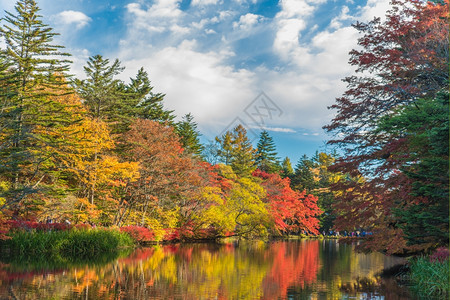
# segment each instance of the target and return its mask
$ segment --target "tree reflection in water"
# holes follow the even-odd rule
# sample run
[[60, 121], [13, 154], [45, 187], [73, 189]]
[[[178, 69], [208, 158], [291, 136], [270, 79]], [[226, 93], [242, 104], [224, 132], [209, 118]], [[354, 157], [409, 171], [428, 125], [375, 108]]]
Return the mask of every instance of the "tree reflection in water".
[[359, 298], [365, 295], [397, 295], [394, 299], [409, 299], [406, 291], [395, 285], [395, 281], [384, 282], [376, 273], [395, 263], [395, 259], [386, 257], [380, 254], [356, 254], [350, 245], [340, 246], [334, 241], [311, 241], [282, 241], [271, 243], [260, 242], [233, 244], [192, 244], [159, 246], [138, 249], [128, 256], [99, 264], [77, 264], [64, 268], [33, 267], [29, 262], [26, 267], [11, 263], [0, 265], [0, 298], [33, 299], [306, 299], [341, 299], [347, 295]]

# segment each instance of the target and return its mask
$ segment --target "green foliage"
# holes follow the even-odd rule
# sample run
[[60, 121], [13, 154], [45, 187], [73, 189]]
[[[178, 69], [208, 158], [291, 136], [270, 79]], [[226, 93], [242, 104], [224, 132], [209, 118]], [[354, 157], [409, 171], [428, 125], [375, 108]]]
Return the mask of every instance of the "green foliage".
[[[215, 137], [216, 143], [216, 144], [211, 145], [211, 150], [216, 152], [216, 154], [218, 157], [220, 162], [224, 163], [226, 165], [230, 165], [232, 161], [233, 157], [233, 152], [232, 154], [233, 146], [233, 137], [231, 132], [229, 130], [220, 137]], [[216, 150], [214, 146], [218, 145]]]
[[182, 120], [175, 124], [175, 132], [179, 135], [182, 146], [185, 152], [189, 154], [200, 155], [203, 149], [203, 147], [199, 140], [199, 136], [201, 135], [197, 129], [197, 124], [193, 121], [193, 117], [190, 113], [183, 116]]
[[314, 179], [313, 169], [315, 169], [314, 162], [305, 155], [303, 155], [298, 162], [295, 168], [295, 172], [291, 177], [292, 186], [298, 190], [303, 190], [312, 191], [317, 187], [317, 183]]
[[338, 180], [339, 175], [328, 170], [329, 167], [334, 163], [336, 155], [334, 154], [328, 154], [321, 152], [317, 152], [311, 159], [304, 155], [299, 161], [295, 169], [295, 173], [290, 176], [293, 188], [302, 191], [304, 190], [318, 197], [318, 205], [324, 213], [319, 216], [321, 231], [327, 231], [333, 228], [336, 216], [333, 208], [334, 196], [329, 187]]
[[5, 48], [0, 51], [0, 121], [2, 128], [0, 139], [1, 148], [0, 155], [0, 172], [2, 179], [10, 183], [10, 188], [0, 196], [6, 199], [2, 207], [17, 205], [29, 195], [41, 190], [42, 184], [51, 179], [55, 164], [51, 159], [54, 154], [53, 150], [57, 147], [65, 145], [65, 141], [52, 138], [52, 133], [57, 132], [66, 125], [73, 121], [65, 109], [65, 105], [55, 100], [52, 96], [69, 92], [65, 86], [65, 74], [68, 70], [67, 61], [64, 57], [70, 55], [61, 51], [62, 46], [52, 45], [53, 39], [57, 34], [49, 27], [42, 22], [36, 2], [32, 0], [21, 0], [16, 3], [15, 10], [16, 14], [6, 12], [0, 31], [5, 42]]
[[120, 88], [120, 80], [114, 78], [115, 76], [120, 74], [125, 68], [120, 66], [120, 62], [117, 58], [111, 65], [109, 59], [104, 58], [100, 55], [94, 55], [96, 56], [90, 57], [84, 69], [87, 78], [84, 80], [76, 80], [75, 85], [78, 93], [83, 99], [83, 103], [89, 110], [91, 116], [95, 119], [103, 120], [109, 123], [117, 122], [120, 117], [120, 112], [116, 109], [121, 106], [121, 102], [126, 98], [123, 92]]
[[236, 175], [230, 166], [223, 165], [219, 165], [220, 174], [227, 182], [228, 187], [223, 196], [223, 200], [216, 200], [217, 204], [211, 207], [205, 214], [211, 218], [213, 225], [221, 232], [234, 232], [236, 235], [250, 238], [258, 236], [267, 236], [267, 230], [271, 222], [267, 207], [263, 200], [266, 195], [264, 188], [260, 184], [258, 179], [253, 177], [245, 178], [241, 178]]
[[257, 146], [255, 158], [256, 167], [260, 170], [264, 172], [271, 173], [275, 173], [280, 171], [279, 158], [278, 160], [275, 143], [270, 135], [265, 130], [261, 132]]
[[389, 154], [395, 158], [400, 156], [401, 162], [400, 168], [410, 181], [409, 197], [401, 199], [399, 206], [393, 209], [394, 213], [399, 219], [400, 226], [403, 230], [409, 244], [413, 245], [417, 244], [436, 243], [443, 245], [448, 245], [449, 201], [449, 156], [449, 92], [443, 92], [433, 99], [419, 99], [415, 104], [401, 107], [394, 116], [382, 118], [379, 127], [380, 132], [387, 132], [392, 135], [405, 137], [408, 155], [404, 155], [403, 151], [396, 151]]
[[294, 171], [290, 160], [289, 157], [286, 157], [283, 161], [281, 166], [282, 170], [282, 177], [291, 177], [294, 173]]
[[131, 78], [131, 83], [126, 88], [127, 93], [137, 96], [138, 101], [136, 106], [132, 115], [139, 118], [146, 119], [163, 123], [172, 124], [175, 117], [172, 110], [168, 110], [164, 109], [163, 102], [165, 95], [161, 93], [154, 93], [147, 73], [142, 67], [138, 72], [135, 78]]
[[409, 265], [410, 269], [410, 273], [411, 289], [420, 297], [424, 299], [447, 299], [450, 293], [449, 272], [449, 263], [448, 259], [442, 262], [437, 261], [431, 262], [427, 257], [421, 257], [411, 261]]
[[234, 128], [232, 132], [228, 131], [221, 137], [216, 137], [216, 140], [220, 146], [218, 153], [219, 157], [221, 157], [223, 163], [231, 166], [236, 175], [243, 177], [249, 177], [255, 169], [255, 150], [254, 150], [250, 140], [248, 139], [246, 129], [241, 125], [239, 125]]

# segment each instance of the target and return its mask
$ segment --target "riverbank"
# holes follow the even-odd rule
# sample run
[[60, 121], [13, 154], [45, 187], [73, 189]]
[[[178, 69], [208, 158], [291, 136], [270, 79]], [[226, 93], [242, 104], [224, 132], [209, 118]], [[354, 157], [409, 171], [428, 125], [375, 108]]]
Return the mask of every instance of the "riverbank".
[[24, 231], [26, 230], [17, 230], [9, 234], [7, 239], [0, 240], [0, 249], [3, 257], [17, 256], [30, 257], [65, 258], [90, 258], [100, 254], [115, 252], [127, 247], [134, 247], [135, 243], [131, 237], [127, 234], [113, 229], [78, 229], [74, 228], [67, 230], [52, 230], [48, 231], [36, 230]]

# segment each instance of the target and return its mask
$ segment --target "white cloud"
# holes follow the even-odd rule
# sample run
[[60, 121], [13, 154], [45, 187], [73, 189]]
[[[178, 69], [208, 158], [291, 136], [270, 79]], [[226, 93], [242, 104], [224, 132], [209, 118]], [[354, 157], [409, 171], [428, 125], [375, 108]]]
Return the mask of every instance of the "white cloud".
[[171, 26], [170, 29], [172, 32], [182, 34], [188, 34], [191, 30], [191, 29], [187, 27], [183, 27], [176, 24], [175, 24]]
[[391, 8], [389, 0], [368, 0], [366, 5], [361, 9], [361, 13], [358, 19], [361, 21], [365, 21], [372, 20], [374, 16], [375, 17], [381, 17], [382, 20], [385, 19], [385, 14], [388, 9]]
[[306, 24], [303, 20], [299, 19], [283, 19], [278, 21], [278, 25], [279, 27], [275, 38], [274, 45], [274, 49], [283, 59], [288, 60], [293, 52], [299, 49], [299, 35], [302, 30], [306, 28]]
[[251, 126], [252, 129], [260, 129], [275, 132], [293, 133], [297, 133], [296, 132], [294, 129], [290, 128], [281, 127], [277, 127], [259, 126]]
[[129, 13], [132, 26], [130, 27], [134, 30], [145, 30], [152, 32], [160, 33], [169, 30], [175, 33], [186, 33], [190, 30], [182, 29], [184, 27], [176, 24], [177, 18], [181, 17], [183, 13], [179, 8], [179, 0], [157, 0], [153, 5], [149, 6], [142, 5], [139, 3], [131, 3], [126, 6], [128, 13]]
[[176, 109], [176, 113], [180, 116], [190, 112], [194, 115], [201, 128], [205, 129], [213, 126], [224, 127], [229, 120], [230, 116], [237, 116], [245, 107], [244, 103], [253, 99], [254, 72], [242, 69], [237, 70], [226, 65], [225, 61], [232, 53], [226, 50], [218, 53], [212, 52], [202, 53], [197, 50], [197, 44], [195, 40], [182, 42], [178, 47], [168, 47], [142, 55], [135, 55], [141, 59], [134, 59], [128, 52], [124, 52], [120, 59], [127, 67], [125, 77], [133, 77], [136, 70], [142, 66], [148, 70], [152, 82], [157, 90], [166, 93], [165, 101], [167, 108]]
[[149, 17], [161, 19], [162, 18], [175, 18], [181, 16], [182, 12], [179, 8], [179, 4], [180, 0], [157, 0], [153, 5], [148, 7], [148, 9], [142, 8], [141, 4], [137, 3], [131, 3], [127, 5], [127, 9], [138, 18], [146, 17], [147, 18]]
[[332, 19], [330, 23], [330, 28], [337, 29], [341, 28], [343, 26], [342, 21], [352, 20], [356, 19], [354, 17], [348, 14], [349, 13], [349, 9], [348, 6], [343, 6], [341, 11], [340, 15]]
[[238, 22], [233, 22], [233, 28], [238, 29], [245, 31], [248, 31], [252, 29], [259, 21], [263, 19], [263, 17], [262, 16], [250, 13], [246, 13], [248, 14], [242, 15], [241, 14], [240, 18]]
[[191, 5], [194, 6], [213, 5], [217, 4], [218, 0], [192, 0]]
[[311, 1], [301, 0], [285, 0], [280, 2], [282, 10], [277, 14], [278, 19], [279, 18], [289, 18], [306, 16], [311, 15], [311, 14], [315, 9], [315, 7], [309, 3], [307, 3]]
[[54, 20], [58, 23], [64, 25], [75, 25], [76, 29], [80, 29], [88, 25], [88, 23], [92, 21], [92, 19], [80, 11], [67, 10], [62, 12], [61, 12], [55, 16], [54, 15]]
[[[282, 117], [270, 121], [265, 129], [277, 132], [295, 132], [292, 128], [301, 128], [299, 135], [305, 130], [310, 137], [318, 135], [322, 126], [330, 121], [334, 112], [327, 109], [345, 90], [345, 84], [340, 80], [351, 73], [353, 67], [348, 64], [348, 52], [356, 46], [358, 32], [349, 26], [349, 21], [370, 19], [376, 14], [383, 15], [388, 0], [368, 0], [367, 5], [354, 12], [343, 6], [334, 17], [330, 17], [328, 27], [314, 25], [324, 23], [315, 19], [314, 12], [327, 0], [286, 0], [280, 2], [280, 12], [272, 19], [250, 13], [243, 4], [239, 11], [236, 7], [224, 6], [225, 1], [206, 1], [221, 7], [195, 7], [188, 13], [179, 10], [179, 1], [161, 1], [145, 6], [146, 0], [127, 5], [128, 30], [120, 44], [120, 49], [115, 53], [109, 53], [109, 57], [118, 57], [127, 68], [123, 76], [124, 80], [135, 76], [137, 70], [142, 66], [147, 70], [156, 92], [166, 93], [165, 105], [179, 116], [192, 112], [201, 131], [206, 135], [213, 132], [217, 134], [232, 120], [242, 115], [245, 108], [263, 89], [283, 111]], [[236, 67], [235, 62], [243, 59], [247, 53], [239, 53], [235, 42], [242, 38], [244, 30], [249, 33], [244, 37], [249, 37], [262, 28], [268, 32], [267, 39], [272, 48], [263, 50], [271, 55], [276, 54], [281, 60], [275, 60], [276, 67], [266, 67], [264, 60], [259, 67], [246, 68]], [[200, 5], [199, 1], [194, 0], [191, 4]]]

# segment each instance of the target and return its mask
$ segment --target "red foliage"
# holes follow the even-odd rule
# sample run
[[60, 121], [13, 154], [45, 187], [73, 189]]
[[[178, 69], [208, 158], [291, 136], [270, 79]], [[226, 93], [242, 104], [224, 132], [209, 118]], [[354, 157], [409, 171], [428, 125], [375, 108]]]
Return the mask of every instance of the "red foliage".
[[335, 211], [338, 217], [335, 222], [337, 229], [347, 229], [365, 227], [380, 233], [372, 238], [371, 250], [375, 250], [383, 245], [387, 245], [391, 250], [407, 245], [396, 225], [393, 209], [399, 208], [403, 209], [411, 203], [424, 200], [411, 195], [411, 182], [404, 173], [399, 171], [412, 152], [408, 147], [408, 137], [377, 131], [380, 117], [393, 114], [398, 107], [412, 104], [419, 98], [427, 97], [432, 98], [442, 89], [448, 89], [449, 36], [448, 0], [440, 4], [418, 0], [392, 0], [392, 9], [386, 14], [386, 21], [377, 18], [367, 23], [358, 23], [354, 26], [362, 35], [358, 41], [359, 49], [351, 51], [350, 64], [356, 66], [356, 74], [346, 78], [347, 90], [342, 97], [337, 99], [332, 108], [337, 110], [336, 116], [325, 129], [335, 134], [336, 139], [328, 143], [341, 146], [345, 155], [332, 167], [332, 171], [348, 174], [354, 178], [361, 176], [366, 178], [366, 182], [343, 179], [331, 188], [337, 193]]
[[137, 226], [125, 226], [120, 228], [120, 232], [125, 232], [130, 235], [130, 237], [134, 239], [136, 242], [141, 243], [153, 241], [155, 236], [154, 232], [149, 229], [145, 227]]
[[72, 225], [64, 223], [41, 223], [32, 221], [16, 220], [10, 220], [6, 222], [9, 226], [10, 230], [14, 231], [15, 230], [25, 230], [29, 231], [35, 229], [33, 230], [42, 231], [49, 231], [54, 230], [59, 231], [70, 230], [72, 227]]
[[10, 227], [6, 220], [4, 220], [2, 215], [0, 213], [0, 240], [8, 239], [7, 233], [9, 232], [10, 228]]
[[218, 236], [218, 232], [214, 227], [204, 228], [196, 228], [197, 226], [193, 222], [189, 221], [179, 228], [165, 229], [166, 233], [162, 240], [172, 242], [181, 241], [204, 240], [209, 239], [213, 239]]
[[306, 191], [300, 192], [295, 191], [290, 188], [290, 180], [287, 178], [282, 178], [277, 174], [269, 174], [260, 170], [256, 170], [252, 175], [263, 179], [262, 184], [267, 192], [267, 200], [270, 206], [270, 212], [274, 220], [276, 229], [281, 232], [285, 232], [305, 230], [318, 235], [319, 223], [318, 217], [322, 212], [317, 205], [317, 197], [310, 194], [306, 195]]
[[79, 230], [87, 230], [92, 228], [94, 227], [89, 224], [83, 223], [79, 223], [81, 224], [75, 224], [74, 227], [75, 228]]
[[434, 261], [443, 262], [449, 259], [449, 249], [444, 247], [441, 247], [437, 249], [436, 250], [429, 258], [431, 262], [436, 262]]
[[128, 132], [124, 135], [124, 139], [129, 145], [129, 158], [140, 165], [140, 176], [138, 180], [128, 183], [125, 193], [126, 201], [121, 202], [120, 212], [124, 217], [130, 207], [144, 215], [160, 202], [168, 202], [180, 208], [180, 213], [183, 217], [183, 221], [188, 221], [210, 204], [203, 201], [200, 196], [203, 186], [218, 184], [220, 180], [214, 167], [191, 156], [182, 154], [179, 138], [172, 127], [148, 120], [136, 120]]

